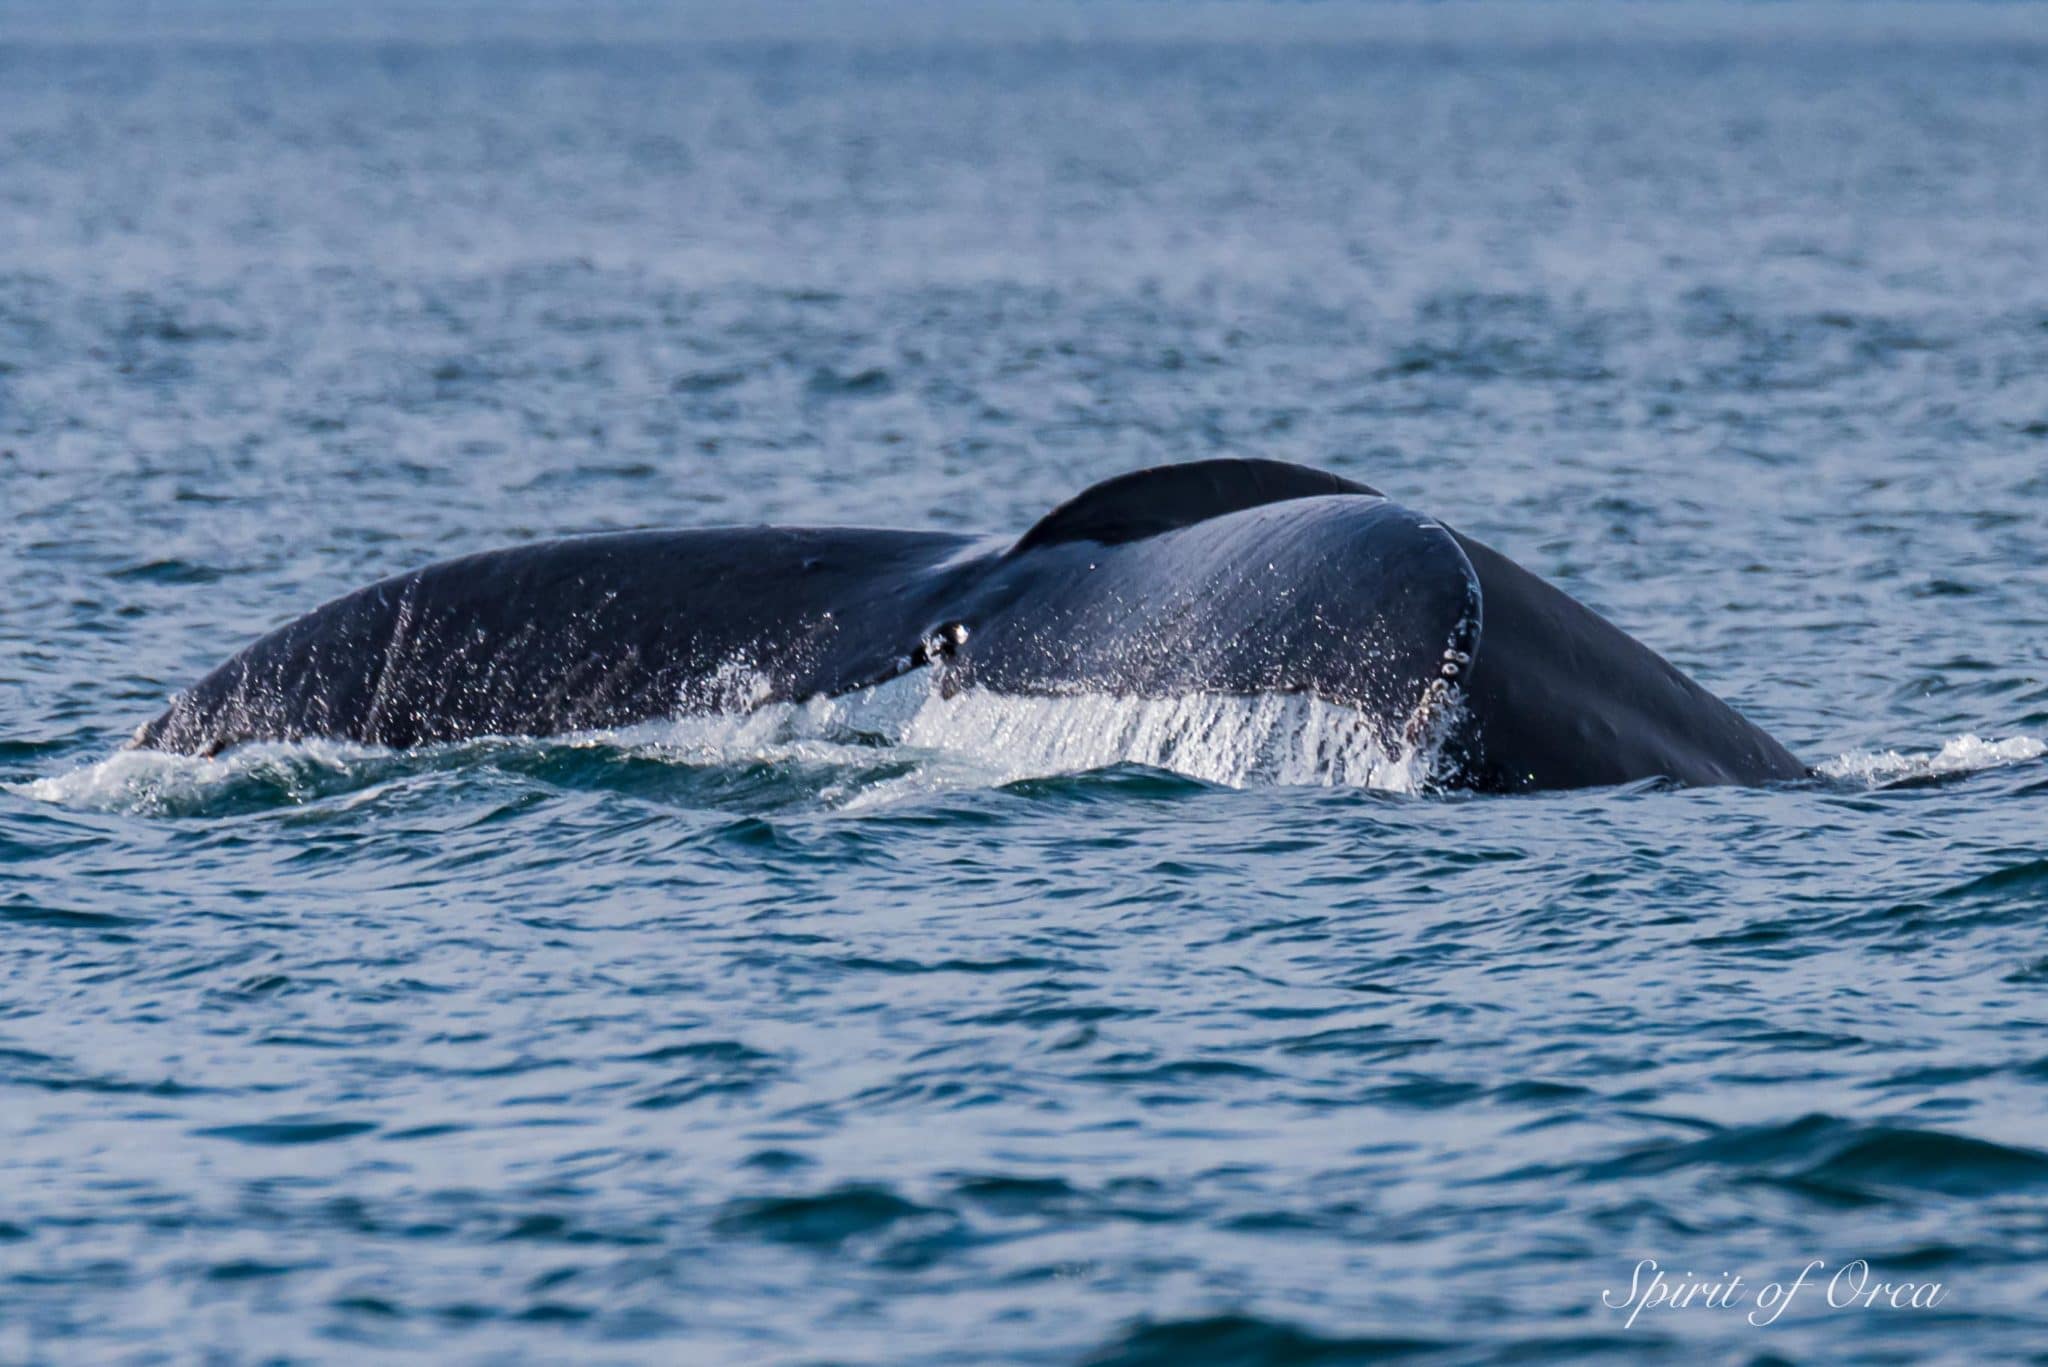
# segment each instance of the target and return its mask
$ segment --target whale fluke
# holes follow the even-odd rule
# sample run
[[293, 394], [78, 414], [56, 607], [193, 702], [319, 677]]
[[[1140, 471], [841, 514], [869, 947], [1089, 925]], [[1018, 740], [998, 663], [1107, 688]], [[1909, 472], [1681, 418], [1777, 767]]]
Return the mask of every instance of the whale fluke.
[[332, 736], [397, 747], [490, 734], [539, 735], [848, 693], [927, 666], [945, 691], [1170, 698], [1193, 694], [1303, 694], [1355, 709], [1389, 753], [1428, 740], [1440, 750], [1439, 781], [1494, 792], [1664, 779], [1688, 783], [1752, 783], [1802, 778], [1807, 772], [1781, 745], [1641, 643], [1496, 551], [1351, 479], [1277, 461], [1213, 460], [1133, 472], [1097, 485], [1058, 507], [1010, 545], [947, 533], [859, 529], [718, 528], [578, 537], [473, 555], [402, 574], [337, 599], [259, 639], [180, 695], [136, 735], [136, 745], [208, 755], [251, 740]]

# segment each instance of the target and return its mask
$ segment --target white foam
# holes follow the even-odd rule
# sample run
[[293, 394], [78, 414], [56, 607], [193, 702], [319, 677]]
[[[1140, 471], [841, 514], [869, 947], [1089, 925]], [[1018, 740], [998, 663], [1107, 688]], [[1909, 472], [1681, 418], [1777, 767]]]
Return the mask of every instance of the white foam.
[[241, 786], [271, 785], [293, 800], [303, 801], [365, 770], [367, 761], [389, 757], [391, 752], [339, 741], [311, 740], [251, 744], [214, 759], [149, 750], [120, 750], [97, 762], [64, 773], [0, 786], [11, 792], [35, 800], [84, 809], [160, 815], [198, 807]]
[[2030, 761], [2048, 754], [2048, 744], [2037, 738], [2024, 736], [1988, 741], [1971, 733], [1949, 740], [1936, 752], [1866, 751], [1849, 752], [1817, 766], [1822, 776], [1880, 786], [1907, 780], [1944, 777]]
[[[829, 806], [860, 807], [925, 793], [1138, 764], [1234, 787], [1273, 785], [1348, 786], [1416, 794], [1434, 785], [1437, 760], [1435, 739], [1390, 749], [1382, 745], [1367, 717], [1354, 709], [1299, 695], [1236, 696], [1197, 694], [1163, 700], [1089, 695], [1056, 698], [1001, 696], [975, 690], [944, 697], [926, 669], [847, 697], [674, 718], [618, 729], [531, 740], [484, 740], [401, 755], [385, 749], [324, 740], [247, 745], [214, 759], [129, 749], [63, 774], [4, 786], [23, 797], [80, 808], [157, 815], [206, 810], [241, 789], [265, 789], [289, 802], [304, 802], [406, 773], [425, 761], [437, 768], [511, 747], [611, 747], [638, 758], [688, 765], [760, 764], [809, 766], [847, 771], [819, 794]], [[877, 780], [877, 765], [910, 770]]]

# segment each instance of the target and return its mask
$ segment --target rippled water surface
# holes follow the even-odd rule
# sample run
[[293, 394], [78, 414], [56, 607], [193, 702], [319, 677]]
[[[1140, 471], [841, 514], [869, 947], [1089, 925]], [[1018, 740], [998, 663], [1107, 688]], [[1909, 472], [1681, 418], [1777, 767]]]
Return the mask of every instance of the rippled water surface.
[[[394, 10], [352, 37], [296, 13], [30, 8], [0, 19], [0, 1359], [482, 1358], [716, 1361], [1240, 1363], [1592, 1355], [2016, 1358], [2048, 1340], [2048, 232], [2048, 47], [2039, 10], [1001, 10], [947, 18], [940, 42], [848, 12], [814, 40], [640, 9], [602, 16]], [[440, 557], [573, 530], [760, 520], [1017, 530], [1085, 483], [1139, 465], [1215, 454], [1272, 455], [1350, 473], [1485, 539], [1599, 607], [1782, 736], [1822, 777], [1777, 791], [1620, 789], [1514, 799], [1418, 795], [1330, 744], [1332, 718], [1286, 705], [940, 704], [915, 693], [545, 742], [491, 740], [403, 755], [325, 744], [252, 748], [213, 762], [115, 752], [165, 698], [264, 629], [356, 584]], [[1751, 1286], [1864, 1257], [1884, 1280], [1944, 1285], [1936, 1309], [1832, 1309], [1809, 1287], [1767, 1328], [1730, 1309], [1613, 1310], [1638, 1261]]]

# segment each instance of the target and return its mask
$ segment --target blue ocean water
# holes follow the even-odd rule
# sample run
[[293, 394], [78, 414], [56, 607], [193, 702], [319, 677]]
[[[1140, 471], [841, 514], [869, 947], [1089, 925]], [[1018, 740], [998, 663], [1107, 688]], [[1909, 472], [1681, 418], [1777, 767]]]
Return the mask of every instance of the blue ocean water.
[[[2022, 1359], [2048, 1340], [2048, 323], [2048, 20], [2032, 7], [1105, 7], [786, 11], [13, 7], [0, 17], [0, 1359], [6, 1361], [456, 1360], [932, 1363]], [[345, 589], [440, 557], [576, 530], [768, 520], [1018, 530], [1086, 483], [1142, 464], [1237, 453], [1351, 473], [1496, 545], [1613, 617], [1788, 741], [1823, 777], [1779, 790], [1609, 790], [1509, 799], [1430, 794], [1330, 759], [1317, 716], [1276, 707], [947, 706], [919, 695], [402, 755], [315, 743], [192, 761], [117, 751], [167, 697], [261, 631]], [[1745, 1280], [1730, 1306], [1627, 1307], [1643, 1259], [1676, 1277]], [[1861, 1258], [1875, 1281], [1942, 1287], [1934, 1307], [1829, 1304]], [[1815, 1259], [1826, 1263], [1768, 1325], [1747, 1312]]]

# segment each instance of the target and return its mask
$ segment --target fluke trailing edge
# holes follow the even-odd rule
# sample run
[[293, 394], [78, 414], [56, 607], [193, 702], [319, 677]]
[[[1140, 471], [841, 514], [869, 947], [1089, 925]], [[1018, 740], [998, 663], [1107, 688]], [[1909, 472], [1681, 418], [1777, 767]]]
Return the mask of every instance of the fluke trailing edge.
[[251, 740], [336, 737], [396, 747], [489, 734], [540, 735], [852, 692], [929, 665], [943, 688], [1035, 696], [1305, 693], [1359, 710], [1387, 748], [1435, 743], [1443, 782], [1492, 792], [1573, 787], [1664, 777], [1696, 785], [1798, 779], [1808, 771], [1782, 746], [1642, 644], [1502, 555], [1360, 484], [1305, 467], [1257, 460], [1216, 460], [1137, 471], [1094, 486], [1053, 511], [1012, 544], [938, 532], [840, 529], [729, 528], [601, 534], [483, 553], [405, 573], [335, 600], [261, 638], [200, 681], [136, 734], [136, 745], [208, 755]]

